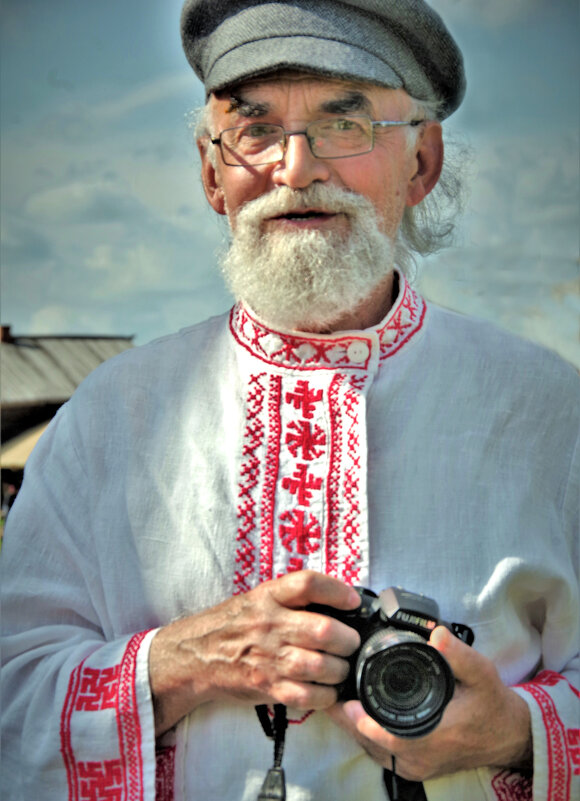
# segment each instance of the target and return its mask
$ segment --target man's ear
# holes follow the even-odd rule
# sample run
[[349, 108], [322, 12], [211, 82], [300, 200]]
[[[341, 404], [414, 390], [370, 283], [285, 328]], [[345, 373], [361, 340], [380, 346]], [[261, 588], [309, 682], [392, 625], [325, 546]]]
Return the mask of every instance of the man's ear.
[[431, 191], [436, 184], [440, 176], [443, 164], [444, 150], [441, 125], [434, 121], [428, 121], [420, 134], [420, 138], [417, 144], [415, 153], [416, 161], [416, 170], [408, 185], [406, 202], [406, 206], [414, 206], [421, 202]]
[[209, 203], [218, 214], [225, 215], [226, 213], [225, 199], [214, 160], [210, 157], [209, 148], [214, 146], [206, 139], [199, 139], [197, 144], [201, 159], [201, 174], [204, 190]]

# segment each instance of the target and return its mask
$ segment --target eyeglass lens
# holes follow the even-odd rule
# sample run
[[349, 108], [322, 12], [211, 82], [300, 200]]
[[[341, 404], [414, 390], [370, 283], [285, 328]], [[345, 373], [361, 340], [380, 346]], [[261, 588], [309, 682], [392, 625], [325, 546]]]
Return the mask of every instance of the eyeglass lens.
[[276, 162], [284, 157], [286, 137], [295, 134], [306, 134], [313, 155], [322, 158], [338, 158], [365, 153], [372, 149], [373, 139], [373, 128], [370, 119], [363, 117], [346, 117], [344, 118], [333, 118], [312, 122], [302, 131], [284, 131], [283, 127], [275, 124], [259, 123], [224, 130], [221, 135], [222, 152], [226, 163], [235, 165], [244, 163], [252, 165], [257, 165]]

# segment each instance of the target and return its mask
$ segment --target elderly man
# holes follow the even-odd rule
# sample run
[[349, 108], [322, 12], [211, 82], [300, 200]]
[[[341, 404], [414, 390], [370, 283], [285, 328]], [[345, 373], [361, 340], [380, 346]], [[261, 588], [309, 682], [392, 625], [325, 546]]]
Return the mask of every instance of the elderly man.
[[[11, 515], [4, 551], [4, 786], [6, 799], [220, 799], [284, 798], [281, 765], [284, 733], [287, 799], [460, 801], [569, 799], [578, 785], [578, 587], [577, 583], [578, 385], [576, 374], [556, 356], [477, 322], [426, 304], [408, 282], [409, 242], [419, 251], [429, 248], [416, 213], [439, 180], [443, 164], [442, 121], [459, 106], [464, 89], [461, 53], [439, 17], [422, 0], [285, 0], [281, 2], [186, 0], [181, 21], [185, 52], [209, 93], [198, 131], [205, 193], [214, 211], [228, 217], [233, 241], [222, 267], [237, 301], [231, 313], [118, 357], [94, 372], [57, 417], [30, 460], [26, 481]], [[361, 641], [360, 622], [367, 608], [352, 585], [380, 590], [393, 586], [437, 600], [441, 612], [426, 617], [428, 643], [420, 636], [393, 672], [386, 661], [375, 676], [376, 708], [391, 694], [411, 711], [380, 720], [369, 703], [337, 694]], [[454, 679], [437, 717], [426, 724], [410, 701], [417, 660]], [[438, 620], [458, 620], [476, 633], [473, 648]], [[418, 616], [406, 612], [402, 644]]]

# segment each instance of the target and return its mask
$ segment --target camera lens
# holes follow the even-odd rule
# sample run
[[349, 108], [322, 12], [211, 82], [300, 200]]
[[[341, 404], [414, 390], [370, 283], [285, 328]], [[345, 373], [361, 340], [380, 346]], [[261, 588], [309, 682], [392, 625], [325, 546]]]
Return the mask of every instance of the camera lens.
[[440, 721], [444, 708], [453, 695], [454, 679], [446, 660], [419, 635], [390, 628], [376, 632], [365, 644], [359, 655], [357, 667], [357, 694], [367, 713], [394, 734], [404, 737], [418, 737], [429, 733]]
[[429, 676], [421, 667], [416, 658], [409, 658], [408, 654], [401, 653], [400, 647], [385, 660], [378, 660], [373, 681], [378, 695], [392, 706], [402, 710], [413, 709], [423, 702], [429, 693]]

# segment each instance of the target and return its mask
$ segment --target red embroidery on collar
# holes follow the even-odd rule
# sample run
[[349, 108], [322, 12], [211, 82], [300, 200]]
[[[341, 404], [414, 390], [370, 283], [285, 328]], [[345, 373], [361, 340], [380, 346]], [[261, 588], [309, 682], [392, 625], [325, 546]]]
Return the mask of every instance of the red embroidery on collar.
[[[345, 368], [361, 371], [368, 369], [373, 341], [365, 332], [319, 336], [276, 331], [255, 319], [242, 304], [237, 304], [232, 310], [230, 318], [230, 329], [237, 342], [257, 358], [269, 364], [290, 369], [311, 370]], [[384, 359], [396, 354], [422, 327], [426, 310], [425, 301], [413, 291], [405, 279], [401, 277], [401, 290], [384, 323], [376, 331], [380, 345], [380, 358]]]

